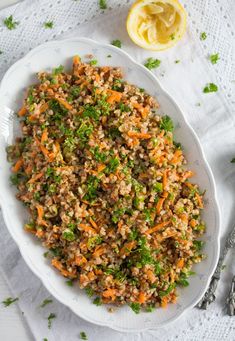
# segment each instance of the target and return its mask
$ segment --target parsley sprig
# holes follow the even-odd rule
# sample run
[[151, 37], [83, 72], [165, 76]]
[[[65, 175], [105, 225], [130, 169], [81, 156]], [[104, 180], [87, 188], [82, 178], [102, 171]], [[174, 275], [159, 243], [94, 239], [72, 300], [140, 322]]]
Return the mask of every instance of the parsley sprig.
[[160, 66], [161, 62], [159, 59], [155, 59], [151, 57], [150, 58], [149, 57], [144, 65], [144, 66], [150, 70], [156, 68]]
[[13, 303], [19, 300], [18, 296], [17, 298], [7, 297], [9, 298], [7, 298], [3, 301], [2, 302], [4, 306], [4, 307], [8, 307], [9, 306]]
[[11, 14], [9, 17], [5, 18], [3, 22], [6, 27], [10, 30], [16, 29], [17, 25], [19, 25], [19, 22], [18, 21], [14, 21], [13, 17]]
[[203, 92], [206, 93], [217, 92], [218, 90], [218, 86], [216, 84], [212, 83], [209, 83], [204, 87]]

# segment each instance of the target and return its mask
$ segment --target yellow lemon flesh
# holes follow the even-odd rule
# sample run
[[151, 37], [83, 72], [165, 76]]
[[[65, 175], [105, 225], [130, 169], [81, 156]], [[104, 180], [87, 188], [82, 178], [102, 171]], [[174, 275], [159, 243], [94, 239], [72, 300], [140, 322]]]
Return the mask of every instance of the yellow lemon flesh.
[[146, 49], [158, 51], [166, 49], [173, 46], [177, 41], [181, 39], [186, 29], [186, 12], [178, 0], [162, 0], [158, 1], [154, 0], [137, 0], [132, 6], [129, 12], [127, 20], [127, 30], [130, 37], [136, 44]]

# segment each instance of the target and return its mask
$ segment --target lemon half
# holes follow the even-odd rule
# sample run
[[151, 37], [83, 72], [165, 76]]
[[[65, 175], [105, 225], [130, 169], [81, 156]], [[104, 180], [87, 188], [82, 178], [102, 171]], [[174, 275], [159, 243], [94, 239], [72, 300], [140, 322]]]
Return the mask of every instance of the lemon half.
[[166, 49], [176, 44], [176, 42], [180, 40], [186, 31], [186, 12], [181, 4], [176, 0], [138, 0], [132, 5], [127, 18], [127, 30], [130, 37], [136, 44], [146, 49], [158, 51]]

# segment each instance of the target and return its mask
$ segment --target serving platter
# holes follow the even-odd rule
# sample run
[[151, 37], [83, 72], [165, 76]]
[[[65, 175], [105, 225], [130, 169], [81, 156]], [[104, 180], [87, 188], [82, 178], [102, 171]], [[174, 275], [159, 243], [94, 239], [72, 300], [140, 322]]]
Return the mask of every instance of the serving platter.
[[[96, 324], [106, 326], [121, 331], [142, 331], [146, 329], [156, 329], [178, 318], [189, 309], [196, 305], [203, 295], [208, 285], [217, 263], [219, 255], [219, 244], [220, 214], [217, 202], [214, 178], [205, 157], [197, 136], [187, 122], [181, 110], [175, 102], [162, 87], [156, 77], [145, 67], [137, 63], [125, 51], [110, 45], [102, 44], [86, 38], [74, 38], [65, 40], [48, 42], [34, 49], [10, 68], [4, 76], [0, 85], [0, 202], [5, 222], [10, 233], [17, 244], [24, 259], [33, 272], [39, 277], [45, 286], [55, 298], [70, 308], [74, 313], [88, 321]], [[6, 146], [12, 143], [17, 133], [17, 117], [14, 113], [21, 107], [26, 88], [31, 84], [37, 82], [36, 73], [43, 70], [49, 70], [62, 64], [66, 70], [71, 69], [72, 57], [77, 54], [85, 61], [88, 54], [92, 54], [100, 65], [120, 66], [123, 70], [125, 79], [129, 82], [143, 88], [150, 94], [157, 99], [160, 105], [160, 114], [167, 114], [173, 119], [175, 126], [175, 139], [183, 145], [184, 151], [190, 169], [194, 170], [196, 175], [192, 180], [199, 184], [201, 190], [206, 190], [203, 217], [207, 227], [206, 232], [202, 239], [206, 242], [203, 251], [206, 255], [205, 260], [193, 267], [196, 274], [189, 279], [190, 285], [182, 289], [178, 288], [179, 296], [177, 304], [170, 304], [166, 309], [160, 308], [151, 313], [142, 312], [136, 315], [128, 306], [118, 308], [114, 313], [110, 313], [105, 305], [97, 307], [78, 286], [68, 287], [65, 283], [66, 279], [59, 275], [50, 265], [48, 260], [43, 257], [45, 250], [38, 241], [24, 231], [23, 226], [27, 219], [27, 212], [25, 208], [15, 197], [16, 190], [9, 183], [10, 171], [10, 166], [6, 158]]]

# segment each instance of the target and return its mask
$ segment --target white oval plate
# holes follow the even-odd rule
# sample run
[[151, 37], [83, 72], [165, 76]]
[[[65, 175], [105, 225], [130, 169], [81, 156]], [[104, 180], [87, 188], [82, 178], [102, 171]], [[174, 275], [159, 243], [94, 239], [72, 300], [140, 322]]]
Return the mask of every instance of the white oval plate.
[[[87, 38], [74, 38], [66, 40], [50, 42], [37, 47], [16, 63], [7, 71], [0, 85], [0, 109], [1, 113], [0, 126], [0, 201], [7, 227], [18, 246], [24, 259], [33, 272], [40, 278], [47, 289], [61, 302], [70, 308], [74, 313], [88, 321], [96, 324], [106, 326], [121, 331], [142, 331], [146, 329], [154, 329], [162, 326], [179, 317], [188, 309], [194, 306], [200, 300], [204, 293], [217, 264], [219, 253], [219, 233], [220, 217], [216, 197], [214, 180], [210, 169], [202, 151], [199, 141], [194, 132], [185, 119], [182, 112], [173, 100], [161, 86], [155, 76], [143, 66], [135, 62], [127, 53], [113, 46], [101, 44]], [[203, 250], [207, 256], [205, 260], [193, 268], [197, 275], [191, 276], [189, 287], [178, 289], [180, 297], [177, 304], [171, 304], [165, 309], [157, 309], [152, 313], [141, 312], [138, 316], [128, 306], [120, 308], [114, 313], [109, 313], [106, 306], [95, 306], [77, 286], [70, 288], [65, 283], [65, 279], [54, 270], [43, 256], [44, 248], [33, 238], [22, 229], [27, 218], [26, 211], [22, 204], [15, 199], [15, 189], [9, 184], [10, 166], [6, 159], [5, 147], [13, 140], [15, 123], [18, 119], [11, 114], [21, 106], [26, 87], [36, 81], [35, 73], [39, 71], [53, 68], [61, 64], [71, 69], [71, 57], [78, 54], [84, 59], [87, 54], [93, 54], [101, 65], [122, 66], [124, 73], [124, 78], [136, 85], [143, 88], [159, 101], [162, 113], [170, 115], [175, 122], [175, 139], [183, 144], [184, 152], [189, 163], [189, 167], [195, 171], [196, 175], [193, 181], [197, 182], [202, 190], [206, 189], [204, 219], [208, 228], [204, 237], [206, 244]], [[111, 54], [111, 58], [106, 57]]]

